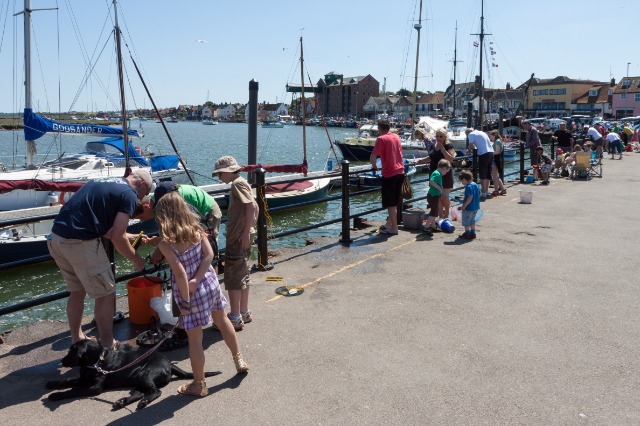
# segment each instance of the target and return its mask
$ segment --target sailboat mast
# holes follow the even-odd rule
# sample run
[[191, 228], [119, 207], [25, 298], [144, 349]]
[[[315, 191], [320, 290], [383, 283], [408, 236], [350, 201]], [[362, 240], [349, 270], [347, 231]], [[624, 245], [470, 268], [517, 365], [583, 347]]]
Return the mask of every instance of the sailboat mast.
[[[32, 109], [31, 77], [31, 11], [31, 0], [24, 0], [24, 35], [25, 87], [25, 109]], [[36, 149], [35, 141], [31, 140], [25, 140], [26, 167], [29, 168], [33, 166], [33, 160]]]
[[[302, 124], [303, 140], [303, 164], [307, 164], [306, 139], [306, 117], [305, 98], [304, 91], [305, 93], [304, 78], [304, 67], [303, 50], [302, 35], [300, 38], [300, 57], [301, 79], [301, 98], [302, 116], [303, 126]], [[306, 170], [304, 174], [306, 177]]]
[[456, 114], [456, 78], [457, 56], [457, 20], [456, 22], [455, 34], [454, 41], [454, 58], [453, 63], [454, 67], [453, 72], [453, 82], [452, 86], [453, 90], [453, 116], [457, 115]]
[[484, 95], [483, 72], [483, 51], [484, 29], [484, 17], [483, 13], [484, 7], [484, 0], [481, 0], [481, 12], [480, 45], [480, 52], [479, 59], [480, 57], [479, 82], [480, 86], [479, 93], [479, 102], [478, 125], [480, 128], [482, 127], [484, 111]]
[[116, 43], [118, 68], [118, 74], [120, 93], [122, 122], [125, 158], [125, 178], [131, 173], [129, 162], [129, 146], [126, 111], [126, 105], [124, 85], [121, 42], [121, 35], [118, 21], [117, 0], [113, 0], [115, 23], [115, 27], [114, 27]]
[[[414, 28], [417, 32], [417, 39], [416, 58], [413, 95], [414, 95], [413, 111], [411, 119], [413, 128], [415, 128], [416, 124], [416, 112], [418, 96], [417, 95], [418, 73], [419, 66], [420, 38], [420, 31], [422, 27], [421, 21], [422, 11], [422, 0], [420, 1], [419, 16], [418, 23], [414, 24]], [[412, 138], [414, 133], [412, 132]]]

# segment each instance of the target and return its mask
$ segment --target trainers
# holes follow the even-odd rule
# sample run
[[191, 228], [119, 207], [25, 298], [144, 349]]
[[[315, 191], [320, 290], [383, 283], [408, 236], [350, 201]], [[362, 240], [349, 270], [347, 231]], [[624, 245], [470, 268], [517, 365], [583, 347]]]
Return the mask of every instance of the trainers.
[[420, 230], [425, 234], [431, 236], [433, 235], [433, 231], [431, 227], [424, 227]]
[[233, 360], [238, 374], [244, 374], [248, 372], [249, 368], [248, 364], [246, 362], [243, 358], [242, 354], [240, 352], [234, 355], [233, 356]]
[[245, 324], [248, 323], [252, 322], [252, 316], [251, 311], [246, 311], [248, 312], [241, 313], [241, 315], [242, 319]]
[[240, 331], [243, 329], [244, 325], [243, 317], [241, 316], [235, 320], [231, 317], [231, 313], [228, 313], [227, 316], [236, 331]]

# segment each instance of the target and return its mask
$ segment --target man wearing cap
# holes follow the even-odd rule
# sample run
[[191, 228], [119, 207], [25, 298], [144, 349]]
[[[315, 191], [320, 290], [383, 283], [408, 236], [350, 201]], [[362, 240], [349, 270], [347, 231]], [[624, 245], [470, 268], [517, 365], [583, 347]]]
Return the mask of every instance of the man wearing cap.
[[599, 161], [602, 157], [603, 147], [604, 143], [604, 139], [600, 131], [600, 124], [596, 123], [594, 126], [589, 128], [587, 132], [587, 136], [590, 137], [597, 149]]
[[569, 153], [572, 151], [573, 139], [571, 132], [567, 130], [567, 127], [566, 123], [561, 123], [558, 129], [553, 133], [552, 139], [557, 142], [558, 148], [561, 148], [564, 153]]
[[240, 174], [242, 168], [232, 156], [223, 156], [216, 161], [214, 168], [213, 175], [218, 175], [221, 181], [230, 185], [229, 203], [227, 211], [224, 285], [229, 295], [230, 312], [228, 316], [236, 331], [242, 330], [245, 324], [252, 321], [252, 316], [248, 306], [250, 277], [249, 272], [249, 261], [258, 212], [258, 207], [249, 184]]
[[[178, 191], [180, 195], [183, 199], [199, 217], [201, 226], [210, 233], [210, 242], [214, 251], [214, 258], [218, 259], [218, 238], [222, 214], [219, 206], [213, 197], [203, 190], [195, 186], [178, 184], [169, 181], [158, 184], [151, 199], [151, 205], [145, 205], [143, 214], [136, 217], [143, 221], [149, 220], [154, 217], [153, 210], [160, 199], [169, 192]], [[151, 254], [151, 260], [155, 263], [162, 261], [162, 256], [158, 249]], [[158, 237], [152, 238], [145, 238], [143, 242], [156, 246], [158, 241]]]
[[103, 239], [110, 239], [118, 252], [132, 262], [136, 270], [143, 270], [145, 260], [137, 254], [127, 237], [126, 228], [135, 211], [137, 199], [141, 199], [149, 193], [152, 187], [151, 175], [146, 170], [140, 169], [125, 178], [101, 178], [89, 181], [80, 188], [61, 209], [54, 221], [50, 238], [47, 243], [51, 255], [60, 269], [70, 293], [67, 303], [67, 312], [72, 343], [86, 338], [81, 329], [86, 294], [95, 299], [94, 316], [102, 344], [106, 348], [114, 348], [117, 343], [113, 336], [113, 317], [115, 313], [115, 279], [109, 258], [103, 244]]
[[535, 126], [532, 125], [530, 121], [526, 120], [522, 122], [523, 127], [527, 133], [525, 140], [525, 147], [530, 149], [530, 160], [531, 166], [538, 165], [539, 158], [536, 149], [537, 147], [542, 146], [540, 140], [538, 131]]

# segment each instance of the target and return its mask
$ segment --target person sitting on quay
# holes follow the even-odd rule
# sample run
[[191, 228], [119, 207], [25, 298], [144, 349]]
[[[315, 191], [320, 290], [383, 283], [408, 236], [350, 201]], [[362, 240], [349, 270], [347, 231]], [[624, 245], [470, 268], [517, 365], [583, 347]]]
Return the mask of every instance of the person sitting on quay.
[[67, 303], [67, 312], [72, 344], [87, 338], [82, 331], [82, 320], [86, 294], [95, 300], [94, 315], [103, 348], [117, 348], [118, 343], [113, 336], [113, 318], [115, 314], [115, 278], [103, 239], [110, 239], [117, 251], [132, 262], [136, 271], [144, 269], [145, 259], [138, 255], [131, 244], [126, 231], [129, 221], [134, 215], [137, 201], [148, 195], [153, 185], [150, 173], [143, 169], [135, 171], [125, 178], [115, 177], [94, 179], [84, 184], [62, 208], [54, 221], [50, 239], [47, 241], [49, 252], [60, 269], [70, 294]]
[[582, 152], [583, 152], [583, 148], [579, 144], [575, 144], [574, 148], [572, 153], [566, 157], [564, 163], [565, 167], [570, 169], [570, 178], [573, 179], [575, 175], [576, 163], [576, 157], [577, 153]]
[[543, 179], [541, 183], [543, 185], [549, 185], [549, 180], [550, 174], [554, 167], [554, 163], [549, 156], [549, 155], [544, 153], [544, 148], [541, 146], [536, 149], [536, 153], [539, 160], [538, 164], [541, 177]]

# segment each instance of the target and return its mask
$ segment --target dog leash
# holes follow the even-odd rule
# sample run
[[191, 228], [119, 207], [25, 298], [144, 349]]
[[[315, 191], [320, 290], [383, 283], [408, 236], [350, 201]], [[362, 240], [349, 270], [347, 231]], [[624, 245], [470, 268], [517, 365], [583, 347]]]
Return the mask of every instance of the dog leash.
[[105, 370], [100, 367], [100, 363], [104, 360], [107, 352], [106, 348], [102, 351], [101, 355], [96, 363], [89, 368], [93, 368], [99, 373], [105, 375], [113, 374], [122, 371], [131, 367], [139, 363], [150, 356], [152, 354], [160, 347], [163, 342], [169, 338], [176, 328], [182, 315], [181, 313], [176, 323], [171, 330], [164, 333], [164, 337], [153, 347], [141, 356], [137, 358], [130, 363], [122, 367], [115, 370], [109, 371]]

